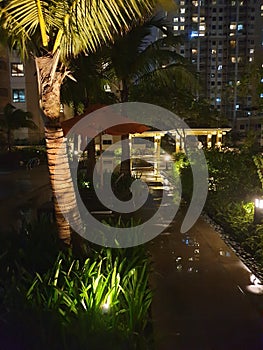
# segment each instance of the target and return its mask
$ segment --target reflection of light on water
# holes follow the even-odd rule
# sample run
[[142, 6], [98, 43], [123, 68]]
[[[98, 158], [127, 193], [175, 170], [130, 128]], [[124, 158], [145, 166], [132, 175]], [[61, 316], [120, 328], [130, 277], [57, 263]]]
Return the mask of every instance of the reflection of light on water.
[[165, 177], [163, 181], [164, 185], [164, 186], [168, 186], [169, 184], [169, 180], [166, 178]]
[[253, 284], [246, 286], [246, 289], [250, 292], [254, 294], [263, 294], [263, 285], [262, 285], [260, 280], [252, 273], [250, 273], [250, 282]]
[[229, 251], [225, 251], [221, 249], [219, 251], [219, 255], [222, 256], [226, 257], [230, 257], [231, 255]]
[[183, 267], [182, 265], [177, 265], [177, 267], [176, 267], [178, 271], [182, 271]]
[[254, 294], [263, 294], [263, 285], [248, 285], [250, 286], [246, 286], [247, 291], [248, 291]]
[[260, 285], [261, 283], [259, 279], [253, 274], [251, 274], [250, 277], [250, 282], [255, 285]]

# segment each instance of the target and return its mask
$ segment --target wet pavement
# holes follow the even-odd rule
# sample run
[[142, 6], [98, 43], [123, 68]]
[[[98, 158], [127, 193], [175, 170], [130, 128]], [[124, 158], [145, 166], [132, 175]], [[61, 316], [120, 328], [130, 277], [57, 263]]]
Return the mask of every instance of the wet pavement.
[[148, 244], [153, 263], [151, 278], [151, 285], [154, 291], [152, 311], [155, 350], [263, 350], [263, 289], [258, 279], [240, 260], [233, 251], [204, 219], [200, 218], [191, 230], [184, 234], [180, 233], [180, 229], [185, 210], [181, 210], [168, 228]]

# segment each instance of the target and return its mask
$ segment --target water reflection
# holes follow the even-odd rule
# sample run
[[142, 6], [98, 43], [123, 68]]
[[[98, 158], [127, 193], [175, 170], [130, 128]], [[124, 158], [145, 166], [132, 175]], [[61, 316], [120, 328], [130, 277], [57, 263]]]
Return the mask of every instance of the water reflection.
[[200, 249], [200, 245], [196, 238], [197, 237], [192, 237], [188, 234], [185, 234], [181, 240], [180, 240], [183, 245], [183, 247], [182, 247], [185, 251], [183, 255], [184, 256], [179, 255], [174, 257], [175, 266], [177, 271], [179, 272], [183, 272], [183, 271], [191, 274], [194, 273], [198, 273], [199, 271]]
[[231, 253], [228, 251], [226, 251], [222, 249], [219, 250], [219, 255], [223, 257], [231, 257]]

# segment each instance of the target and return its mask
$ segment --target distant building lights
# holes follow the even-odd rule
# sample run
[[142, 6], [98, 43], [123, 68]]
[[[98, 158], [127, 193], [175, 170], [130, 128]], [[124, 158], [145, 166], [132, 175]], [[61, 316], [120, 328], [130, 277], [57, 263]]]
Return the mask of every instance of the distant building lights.
[[198, 31], [192, 31], [190, 35], [191, 38], [198, 37]]

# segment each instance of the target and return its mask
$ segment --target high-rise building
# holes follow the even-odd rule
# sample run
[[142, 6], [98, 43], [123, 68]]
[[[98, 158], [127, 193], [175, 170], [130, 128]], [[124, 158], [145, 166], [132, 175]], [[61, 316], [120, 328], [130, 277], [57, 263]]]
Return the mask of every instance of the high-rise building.
[[262, 113], [258, 107], [263, 100], [263, 90], [260, 86], [263, 82], [263, 4], [262, 0], [233, 1], [227, 0], [194, 1], [188, 0], [177, 1], [178, 9], [177, 13], [169, 14], [168, 17], [172, 23], [175, 35], [183, 35], [184, 41], [179, 50], [181, 54], [187, 58], [194, 64], [199, 75], [204, 95], [217, 110], [222, 119], [227, 118], [231, 125], [238, 130], [247, 130], [251, 128], [260, 128]]

